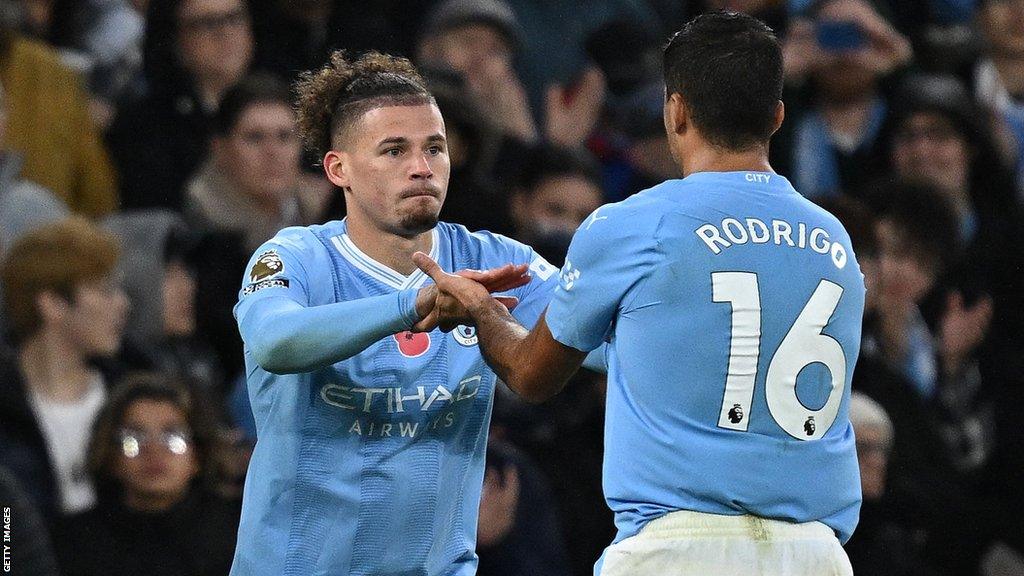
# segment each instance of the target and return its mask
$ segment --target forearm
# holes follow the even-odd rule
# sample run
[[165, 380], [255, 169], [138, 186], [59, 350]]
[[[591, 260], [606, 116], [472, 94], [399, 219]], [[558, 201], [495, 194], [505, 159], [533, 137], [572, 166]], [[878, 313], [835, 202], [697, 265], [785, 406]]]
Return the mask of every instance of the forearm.
[[557, 394], [578, 368], [585, 354], [577, 351], [578, 357], [575, 362], [564, 363], [554, 361], [542, 347], [541, 337], [551, 338], [543, 321], [543, 315], [534, 330], [528, 331], [514, 319], [507, 309], [493, 301], [487, 301], [473, 308], [471, 312], [477, 327], [481, 352], [486, 362], [507, 385], [522, 398], [530, 402], [541, 402]]
[[352, 357], [382, 338], [409, 328], [418, 318], [415, 309], [415, 290], [409, 290], [386, 295], [307, 308], [283, 298], [267, 299], [254, 303], [238, 323], [243, 339], [259, 365], [267, 371], [278, 374], [308, 372]]

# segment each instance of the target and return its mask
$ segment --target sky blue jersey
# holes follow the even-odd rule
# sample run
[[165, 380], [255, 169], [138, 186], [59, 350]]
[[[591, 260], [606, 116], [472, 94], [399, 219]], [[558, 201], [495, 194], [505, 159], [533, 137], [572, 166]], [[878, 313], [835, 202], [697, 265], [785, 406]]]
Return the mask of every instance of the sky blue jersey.
[[576, 231], [546, 320], [556, 340], [585, 352], [608, 340], [608, 387], [603, 488], [618, 525], [617, 542], [636, 533], [650, 520], [677, 509], [730, 515], [745, 514], [797, 522], [822, 521], [845, 543], [858, 521], [861, 496], [853, 432], [848, 417], [851, 378], [859, 349], [864, 297], [864, 282], [844, 227], [833, 217], [798, 194], [782, 175], [756, 172], [700, 173], [665, 183], [595, 211]]
[[[487, 435], [496, 376], [482, 360], [474, 329], [461, 327], [450, 333], [398, 333], [382, 338], [348, 359], [298, 374], [277, 375], [260, 368], [247, 340], [245, 354], [249, 392], [259, 437], [246, 477], [242, 515], [232, 576], [469, 575], [476, 573], [475, 541]], [[413, 323], [415, 291], [430, 279], [418, 271], [407, 277], [379, 263], [358, 249], [347, 235], [345, 221], [304, 228], [287, 228], [257, 250], [249, 264], [235, 311], [243, 335], [250, 334], [260, 299], [286, 296], [303, 307], [327, 311], [351, 301], [368, 302], [380, 309], [341, 319], [327, 336], [337, 339], [353, 324], [376, 321], [376, 317], [394, 316], [403, 327]], [[434, 229], [431, 255], [445, 270], [484, 269], [510, 263], [530, 263], [531, 283], [507, 293], [520, 299], [513, 315], [526, 326], [533, 326], [557, 285], [557, 269], [519, 242], [485, 232], [469, 233], [464, 227], [442, 223]], [[388, 295], [411, 296], [392, 301]]]

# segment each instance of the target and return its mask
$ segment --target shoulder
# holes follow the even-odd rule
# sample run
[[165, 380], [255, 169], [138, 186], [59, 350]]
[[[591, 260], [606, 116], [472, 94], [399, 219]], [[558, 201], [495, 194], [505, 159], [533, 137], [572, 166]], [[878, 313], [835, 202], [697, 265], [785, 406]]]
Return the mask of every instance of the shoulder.
[[485, 230], [471, 231], [462, 225], [442, 222], [438, 224], [439, 234], [447, 237], [449, 242], [456, 253], [460, 252], [483, 265], [495, 259], [501, 260], [502, 264], [511, 260], [518, 261], [533, 251], [530, 247], [512, 238]]

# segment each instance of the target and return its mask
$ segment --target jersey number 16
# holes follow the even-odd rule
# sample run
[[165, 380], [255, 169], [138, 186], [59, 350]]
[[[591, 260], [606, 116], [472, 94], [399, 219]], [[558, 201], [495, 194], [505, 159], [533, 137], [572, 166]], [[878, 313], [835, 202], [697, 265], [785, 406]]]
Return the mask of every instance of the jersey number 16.
[[[846, 357], [839, 342], [822, 331], [837, 308], [843, 289], [838, 284], [822, 279], [770, 360], [765, 380], [765, 395], [769, 412], [777, 424], [792, 437], [801, 440], [814, 440], [822, 437], [836, 419], [846, 382]], [[718, 427], [747, 432], [757, 373], [761, 334], [761, 305], [757, 274], [747, 272], [716, 272], [712, 274], [713, 302], [732, 304], [731, 337], [727, 376]], [[824, 405], [817, 409], [810, 409], [799, 400], [796, 391], [797, 377], [804, 368], [815, 363], [824, 364], [831, 376], [831, 389]]]

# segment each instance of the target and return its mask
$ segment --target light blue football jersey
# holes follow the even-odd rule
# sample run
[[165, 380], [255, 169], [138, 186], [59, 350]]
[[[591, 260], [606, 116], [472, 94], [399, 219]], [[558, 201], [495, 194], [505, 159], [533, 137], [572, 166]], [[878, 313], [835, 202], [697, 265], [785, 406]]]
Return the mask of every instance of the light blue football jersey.
[[[487, 436], [496, 376], [482, 360], [474, 330], [462, 327], [450, 333], [398, 334], [384, 338], [356, 356], [311, 373], [275, 376], [257, 365], [247, 347], [245, 354], [249, 392], [259, 436], [246, 477], [243, 507], [232, 576], [266, 575], [281, 576], [401, 575], [408, 576], [472, 575], [476, 570], [475, 542]], [[421, 286], [430, 279], [418, 271], [407, 277], [375, 261], [352, 244], [343, 221], [305, 228], [287, 228], [259, 249], [251, 260], [235, 312], [240, 321], [257, 299], [284, 294], [308, 307], [372, 297]], [[464, 227], [442, 223], [434, 229], [431, 255], [445, 270], [484, 269], [510, 263], [530, 263], [531, 282], [508, 293], [520, 299], [513, 315], [524, 325], [533, 326], [557, 285], [557, 269], [519, 242], [485, 232], [469, 233]]]
[[857, 523], [861, 498], [853, 431], [848, 419], [851, 375], [858, 355], [864, 299], [864, 283], [845, 229], [835, 218], [798, 194], [784, 177], [764, 172], [701, 173], [667, 182], [594, 212], [576, 231], [546, 320], [556, 340], [585, 352], [608, 340], [608, 389], [603, 487], [618, 527], [616, 542], [635, 534], [650, 520], [677, 509], [730, 515], [745, 514], [797, 522], [820, 521], [834, 529], [841, 541], [846, 542]]

